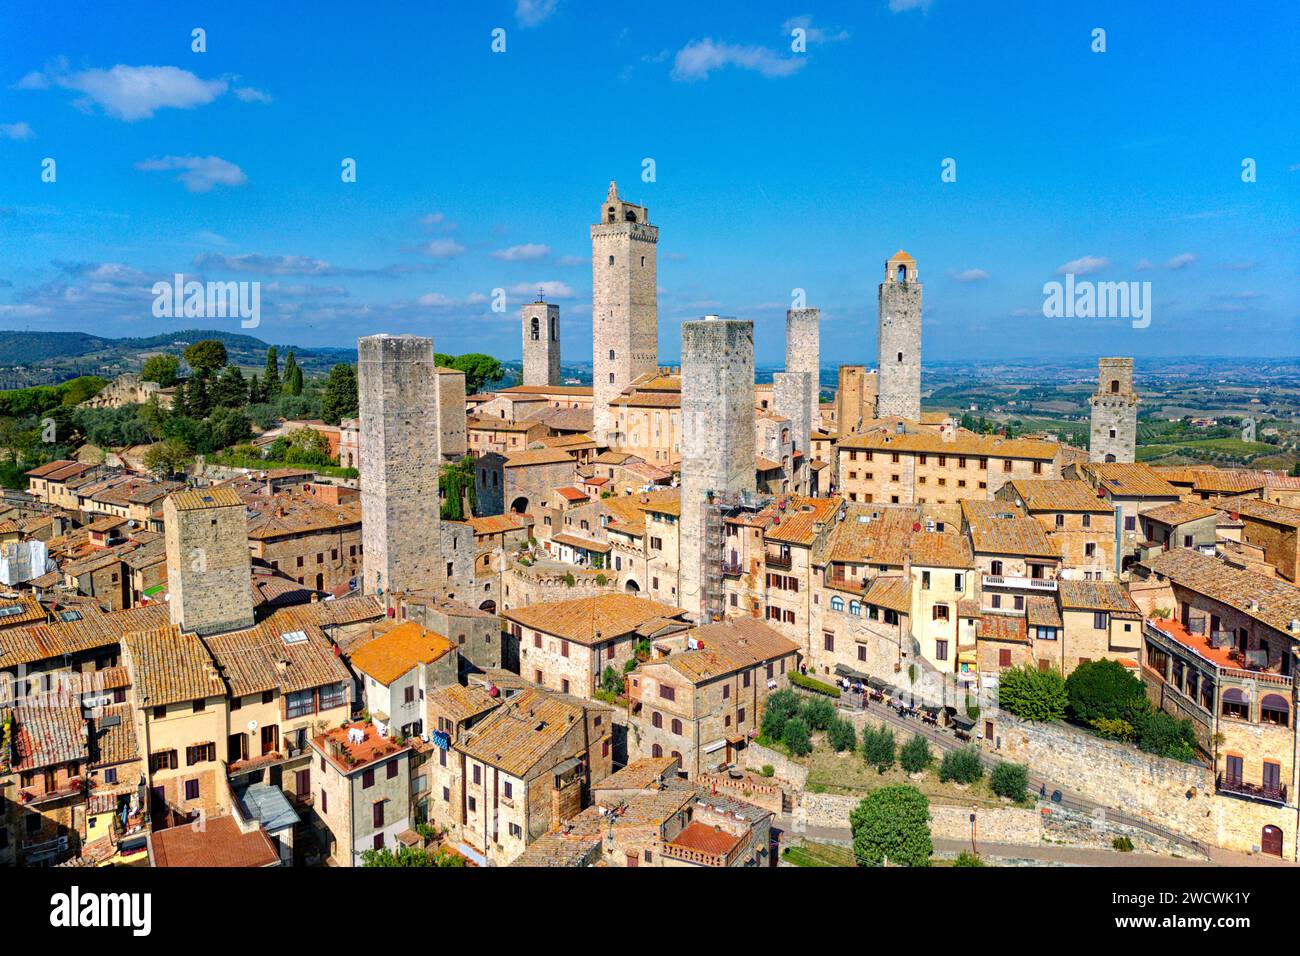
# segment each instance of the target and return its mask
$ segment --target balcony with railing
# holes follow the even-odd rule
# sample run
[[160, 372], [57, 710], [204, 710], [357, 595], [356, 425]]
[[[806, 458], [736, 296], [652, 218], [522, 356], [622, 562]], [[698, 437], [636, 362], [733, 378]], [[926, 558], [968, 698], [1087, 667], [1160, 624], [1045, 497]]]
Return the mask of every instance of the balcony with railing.
[[744, 571], [744, 567], [742, 563], [739, 559], [734, 560], [723, 558], [721, 569], [723, 575], [737, 577], [743, 575]]
[[788, 551], [783, 553], [765, 552], [765, 562], [768, 567], [772, 568], [788, 570], [792, 568], [792, 554]]
[[1287, 804], [1287, 786], [1283, 784], [1275, 786], [1251, 783], [1246, 781], [1241, 777], [1220, 773], [1216, 776], [1216, 789], [1220, 792], [1274, 803]]
[[1189, 629], [1175, 619], [1147, 619], [1143, 629], [1148, 639], [1161, 648], [1184, 656], [1190, 653], [1199, 664], [1215, 669], [1220, 679], [1251, 682], [1272, 687], [1289, 689], [1293, 683], [1293, 676], [1280, 673], [1280, 663], [1267, 664], [1257, 663], [1223, 637], [1207, 636]]
[[1041, 578], [1019, 575], [1003, 575], [983, 574], [982, 578], [983, 588], [1000, 588], [1026, 590], [1037, 592], [1055, 592], [1058, 586], [1055, 579]]

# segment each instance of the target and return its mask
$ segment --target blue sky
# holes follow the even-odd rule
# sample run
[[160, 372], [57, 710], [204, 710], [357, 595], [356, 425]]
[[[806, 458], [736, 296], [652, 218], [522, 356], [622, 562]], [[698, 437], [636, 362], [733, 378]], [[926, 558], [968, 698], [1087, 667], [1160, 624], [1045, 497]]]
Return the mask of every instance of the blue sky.
[[[1237, 13], [1182, 3], [997, 3], [956, 0], [616, 4], [559, 0], [371, 3], [85, 4], [9, 2], [0, 25], [0, 327], [146, 336], [197, 323], [153, 317], [151, 284], [179, 272], [201, 280], [261, 281], [263, 339], [307, 345], [351, 345], [358, 334], [411, 331], [433, 336], [438, 350], [519, 356], [518, 308], [541, 285], [561, 307], [565, 360], [590, 360], [590, 227], [611, 179], [658, 224], [661, 360], [678, 356], [680, 322], [711, 311], [755, 320], [759, 362], [781, 360], [785, 311], [796, 287], [822, 310], [825, 363], [875, 360], [875, 293], [885, 258], [901, 246], [917, 258], [924, 287], [926, 359], [1202, 354], [1292, 356], [1300, 353], [1300, 22], [1291, 3], [1262, 3]], [[1127, 319], [1044, 319], [1042, 285], [1068, 270], [1093, 280], [1151, 281], [1152, 325], [1135, 330]], [[356, 159], [357, 182], [340, 182], [343, 158]], [[205, 29], [207, 52], [191, 52], [193, 28]], [[944, 159], [956, 160], [957, 182], [940, 182]], [[496, 288], [506, 289], [506, 313], [489, 309]], [[57, 181], [40, 181], [45, 158], [56, 160]], [[1255, 160], [1256, 182], [1242, 182], [1243, 159]], [[1096, 27], [1105, 30], [1106, 52], [1091, 52]], [[505, 30], [505, 53], [491, 51], [495, 28]], [[792, 51], [794, 29], [805, 30], [806, 52]], [[655, 182], [642, 182], [644, 159], [654, 159]]]

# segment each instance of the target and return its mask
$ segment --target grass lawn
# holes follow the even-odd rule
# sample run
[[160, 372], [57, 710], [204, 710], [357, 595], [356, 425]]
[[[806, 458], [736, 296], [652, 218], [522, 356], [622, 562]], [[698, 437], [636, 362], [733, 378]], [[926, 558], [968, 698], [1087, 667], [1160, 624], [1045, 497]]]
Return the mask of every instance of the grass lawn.
[[[964, 787], [952, 782], [940, 783], [938, 769], [940, 754], [935, 753], [935, 761], [920, 780], [914, 780], [896, 764], [882, 775], [867, 765], [859, 753], [838, 754], [824, 746], [818, 746], [809, 757], [810, 770], [806, 786], [808, 791], [844, 795], [864, 795], [873, 789], [894, 784], [906, 784], [916, 787], [930, 799], [931, 803], [968, 806], [1002, 807], [1008, 805], [990, 789], [988, 772], [977, 783]], [[899, 744], [906, 742], [906, 735], [898, 735]]]
[[850, 848], [833, 844], [805, 841], [798, 844], [786, 847], [782, 852], [782, 856], [785, 861], [800, 867], [857, 867], [856, 860]]
[[1195, 451], [1218, 452], [1242, 459], [1255, 455], [1275, 454], [1280, 450], [1275, 446], [1259, 442], [1245, 442], [1238, 438], [1217, 438], [1213, 439], [1178, 441], [1167, 443], [1139, 445], [1136, 450], [1137, 461], [1147, 461], [1175, 453], [1180, 449]]

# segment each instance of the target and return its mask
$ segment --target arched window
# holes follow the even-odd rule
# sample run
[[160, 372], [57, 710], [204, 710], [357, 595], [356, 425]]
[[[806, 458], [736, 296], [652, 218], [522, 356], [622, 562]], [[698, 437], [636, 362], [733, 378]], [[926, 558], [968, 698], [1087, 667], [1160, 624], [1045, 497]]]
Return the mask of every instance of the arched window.
[[611, 254], [608, 258], [608, 265], [613, 266], [615, 261], [615, 257]]
[[897, 268], [896, 274], [898, 282], [905, 282], [907, 277], [907, 266], [900, 264]]
[[674, 718], [671, 723], [671, 732], [675, 735], [682, 735], [682, 722], [680, 719]]
[[671, 757], [675, 758], [679, 762], [679, 766], [682, 759], [682, 756], [680, 752], [674, 750], [671, 753]]
[[631, 222], [636, 222], [637, 218], [635, 212], [629, 209], [625, 211], [625, 217], [626, 221]]
[[616, 354], [614, 349], [610, 349], [608, 355], [610, 361], [615, 360]]
[[844, 609], [844, 602], [842, 598], [838, 596], [832, 596], [830, 604], [832, 610], [842, 612]]
[[609, 207], [607, 211], [608, 221], [612, 223], [616, 221], [616, 212], [615, 207]]
[[991, 563], [991, 574], [994, 576], [1001, 576], [1003, 572], [1003, 563], [999, 560], [993, 560]]
[[657, 743], [652, 746], [652, 756], [656, 758], [660, 758], [663, 754], [662, 747]]
[[1240, 688], [1230, 688], [1223, 691], [1221, 705], [1222, 716], [1246, 720], [1249, 719], [1250, 702], [1248, 694]]
[[1118, 393], [1119, 389], [1119, 380], [1112, 380], [1110, 383], [1110, 392], [1113, 394]]
[[654, 728], [661, 729], [663, 721], [662, 718], [662, 714], [658, 712], [653, 712], [651, 721]]
[[1284, 727], [1289, 726], [1289, 705], [1285, 697], [1275, 694], [1269, 694], [1262, 697], [1260, 718], [1261, 722]]
[[856, 600], [851, 600], [849, 607], [850, 615], [857, 617], [861, 617], [861, 604]]

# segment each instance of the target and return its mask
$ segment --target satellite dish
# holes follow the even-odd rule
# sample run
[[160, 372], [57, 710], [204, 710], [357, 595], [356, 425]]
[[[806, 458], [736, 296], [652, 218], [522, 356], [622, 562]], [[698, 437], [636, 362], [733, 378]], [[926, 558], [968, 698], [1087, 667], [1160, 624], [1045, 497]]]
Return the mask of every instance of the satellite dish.
[[258, 730], [258, 724], [256, 720], [250, 720], [247, 725], [247, 729], [251, 732]]

